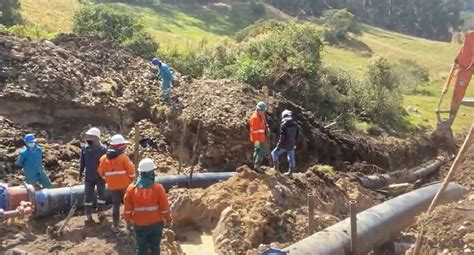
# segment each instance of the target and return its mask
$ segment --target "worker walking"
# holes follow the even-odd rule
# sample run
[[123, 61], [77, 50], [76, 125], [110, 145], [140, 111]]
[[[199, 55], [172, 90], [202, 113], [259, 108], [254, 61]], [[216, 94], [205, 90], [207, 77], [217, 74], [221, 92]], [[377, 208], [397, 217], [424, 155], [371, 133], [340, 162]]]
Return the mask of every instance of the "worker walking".
[[274, 149], [271, 153], [275, 168], [278, 174], [280, 174], [279, 163], [279, 156], [286, 151], [287, 155], [287, 159], [289, 164], [289, 168], [288, 175], [291, 177], [296, 165], [295, 158], [295, 151], [297, 139], [299, 131], [297, 124], [292, 117], [292, 112], [288, 110], [284, 110], [282, 113], [282, 118], [280, 126], [280, 135], [278, 143]]
[[269, 133], [269, 128], [267, 122], [266, 115], [267, 105], [263, 102], [259, 102], [256, 107], [255, 111], [250, 118], [249, 122], [250, 126], [250, 140], [254, 145], [253, 159], [254, 161], [254, 170], [261, 173], [261, 165], [266, 154], [265, 145], [266, 138]]
[[162, 93], [162, 97], [165, 102], [170, 103], [171, 99], [170, 97], [170, 93], [171, 85], [173, 80], [173, 76], [171, 70], [168, 66], [167, 64], [163, 63], [158, 59], [157, 58], [153, 58], [151, 62], [154, 65], [159, 67], [159, 71], [157, 75], [156, 76], [157, 78], [161, 77], [162, 79], [161, 87]]
[[36, 143], [37, 141], [34, 134], [26, 134], [23, 140], [26, 145], [22, 148], [16, 161], [17, 166], [23, 167], [25, 178], [26, 183], [33, 185], [37, 185], [40, 184], [44, 188], [52, 188], [52, 184], [50, 180], [43, 167], [42, 161], [43, 155], [42, 148]]
[[150, 249], [152, 255], [160, 254], [160, 244], [165, 220], [167, 224], [172, 225], [172, 220], [169, 202], [165, 190], [161, 184], [155, 182], [155, 174], [156, 166], [152, 159], [146, 158], [140, 161], [138, 168], [139, 176], [135, 182], [128, 187], [124, 199], [124, 219], [134, 224], [134, 229], [136, 237], [137, 251], [137, 255], [146, 255]]
[[120, 207], [125, 191], [129, 185], [134, 179], [135, 171], [134, 166], [127, 154], [123, 153], [128, 143], [121, 134], [117, 134], [111, 137], [111, 145], [106, 154], [101, 157], [98, 171], [100, 176], [106, 181], [108, 189], [110, 192], [112, 198], [113, 208], [113, 224], [112, 229], [115, 233], [119, 231], [120, 217]]
[[92, 207], [93, 203], [96, 198], [95, 194], [95, 190], [97, 187], [97, 208], [99, 221], [102, 221], [105, 217], [103, 212], [105, 205], [105, 182], [98, 173], [98, 167], [100, 162], [100, 158], [107, 152], [107, 148], [100, 143], [100, 137], [101, 133], [98, 128], [92, 127], [86, 133], [86, 143], [81, 150], [80, 162], [79, 179], [81, 182], [85, 171], [85, 200], [84, 204], [86, 217], [86, 222], [89, 223], [93, 222], [92, 215]]

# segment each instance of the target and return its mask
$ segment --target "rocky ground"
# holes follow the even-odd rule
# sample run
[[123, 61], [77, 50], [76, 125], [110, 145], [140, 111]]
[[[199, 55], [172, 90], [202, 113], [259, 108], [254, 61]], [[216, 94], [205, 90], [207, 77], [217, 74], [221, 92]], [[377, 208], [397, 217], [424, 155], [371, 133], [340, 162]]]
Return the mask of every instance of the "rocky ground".
[[[13, 165], [25, 133], [35, 132], [44, 151], [44, 166], [56, 186], [78, 185], [78, 162], [84, 132], [94, 125], [102, 130], [102, 142], [107, 145], [109, 137], [116, 133], [123, 133], [130, 142], [127, 152], [133, 159], [136, 137], [152, 141], [151, 146], [139, 149], [139, 157], [152, 157], [158, 165], [158, 174], [177, 174], [181, 162], [181, 172], [188, 172], [192, 167], [196, 172], [217, 171], [239, 171], [237, 175], [229, 180], [204, 189], [191, 190], [179, 189], [169, 191], [176, 222], [174, 231], [179, 244], [195, 246], [211, 237], [219, 253], [250, 254], [269, 245], [281, 247], [307, 236], [307, 194], [315, 194], [317, 230], [321, 230], [347, 216], [349, 199], [356, 199], [362, 208], [368, 208], [387, 197], [363, 188], [349, 176], [353, 174], [367, 174], [385, 172], [411, 167], [433, 158], [438, 154], [436, 147], [425, 135], [404, 139], [383, 136], [371, 137], [327, 130], [309, 112], [266, 88], [258, 91], [246, 85], [226, 80], [198, 80], [186, 79], [177, 74], [179, 83], [172, 88], [172, 102], [170, 106], [160, 101], [159, 81], [149, 78], [153, 70], [147, 62], [106, 40], [66, 35], [51, 41], [31, 41], [0, 34], [0, 136], [0, 179], [10, 185], [19, 185], [23, 182], [22, 171]], [[107, 222], [85, 227], [80, 211], [61, 238], [48, 237], [45, 227], [64, 221], [64, 214], [44, 219], [34, 219], [1, 226], [0, 254], [15, 247], [34, 252], [84, 253], [127, 254], [133, 253], [133, 241], [124, 228], [122, 236], [111, 235]], [[269, 104], [268, 115], [272, 133], [268, 146], [274, 146], [278, 135], [280, 113], [285, 109], [291, 109], [301, 130], [297, 148], [298, 174], [293, 178], [277, 177], [270, 167], [264, 176], [250, 170], [252, 146], [248, 141], [247, 120], [259, 100]], [[172, 232], [168, 232], [170, 240], [167, 246], [176, 253], [179, 247], [173, 247]], [[206, 233], [196, 241], [191, 241], [191, 233]]]

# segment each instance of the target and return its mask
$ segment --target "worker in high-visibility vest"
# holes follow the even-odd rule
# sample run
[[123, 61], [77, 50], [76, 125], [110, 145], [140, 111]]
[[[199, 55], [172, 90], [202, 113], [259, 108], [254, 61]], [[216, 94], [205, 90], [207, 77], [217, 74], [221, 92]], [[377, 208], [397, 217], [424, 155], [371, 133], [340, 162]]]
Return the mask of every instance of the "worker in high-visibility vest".
[[172, 219], [169, 202], [164, 187], [160, 184], [155, 182], [155, 174], [156, 166], [152, 159], [146, 158], [140, 161], [138, 168], [139, 176], [135, 182], [128, 187], [124, 199], [124, 219], [134, 224], [134, 229], [136, 237], [137, 251], [137, 255], [147, 254], [149, 248], [152, 255], [160, 254], [160, 244], [165, 221], [168, 225], [172, 225]]
[[113, 208], [113, 223], [112, 230], [115, 232], [119, 232], [120, 226], [120, 207], [124, 195], [127, 188], [134, 179], [135, 175], [135, 167], [126, 153], [124, 153], [126, 146], [128, 143], [122, 135], [116, 134], [111, 139], [111, 145], [106, 154], [101, 157], [98, 172], [101, 177], [106, 181], [108, 190], [109, 190], [112, 198]]
[[255, 111], [252, 115], [249, 120], [250, 132], [250, 140], [254, 145], [254, 151], [253, 155], [254, 165], [254, 170], [260, 172], [261, 172], [261, 165], [265, 156], [266, 152], [265, 147], [265, 143], [267, 136], [269, 133], [269, 127], [267, 121], [266, 113], [267, 107], [264, 102], [259, 102], [256, 107]]

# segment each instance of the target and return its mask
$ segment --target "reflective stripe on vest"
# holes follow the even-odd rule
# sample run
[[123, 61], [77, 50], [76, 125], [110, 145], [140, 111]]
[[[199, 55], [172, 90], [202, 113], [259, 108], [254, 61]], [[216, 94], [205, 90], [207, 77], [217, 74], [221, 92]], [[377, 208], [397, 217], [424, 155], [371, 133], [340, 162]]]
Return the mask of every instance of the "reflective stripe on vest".
[[252, 133], [265, 133], [265, 130], [263, 129], [258, 130], [252, 131]]
[[126, 174], [126, 171], [113, 171], [111, 172], [107, 172], [103, 175], [108, 176], [115, 175]]
[[169, 210], [165, 211], [160, 211], [160, 214], [166, 214], [170, 212]]
[[134, 211], [138, 211], [142, 212], [145, 211], [149, 212], [158, 210], [158, 206], [151, 206], [147, 207], [140, 207], [134, 208]]

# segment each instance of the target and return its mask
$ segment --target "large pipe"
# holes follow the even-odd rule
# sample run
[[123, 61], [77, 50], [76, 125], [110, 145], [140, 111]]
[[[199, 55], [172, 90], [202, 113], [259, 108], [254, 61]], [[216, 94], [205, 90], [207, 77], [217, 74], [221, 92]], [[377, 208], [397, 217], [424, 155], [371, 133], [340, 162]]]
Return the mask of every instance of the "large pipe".
[[[70, 187], [66, 187], [51, 189], [44, 189], [34, 192], [31, 185], [27, 185], [14, 187], [8, 187], [4, 184], [0, 184], [0, 208], [6, 211], [13, 210], [19, 205], [21, 201], [30, 201], [35, 207], [35, 216], [45, 216], [57, 213], [67, 212], [75, 204], [80, 207], [83, 205], [84, 197], [84, 185], [78, 185]], [[183, 174], [168, 176], [158, 177], [154, 180], [161, 184], [168, 190], [173, 187], [184, 188], [182, 187], [192, 188], [204, 188], [221, 181], [227, 180], [235, 174], [234, 172], [223, 172], [221, 173], [198, 173], [193, 175], [191, 185], [188, 187], [188, 176]]]
[[[415, 190], [387, 201], [357, 214], [357, 238], [362, 241], [357, 243], [357, 254], [363, 254], [367, 253], [386, 242], [395, 238], [400, 232], [408, 227], [415, 222], [415, 217], [426, 210], [441, 184], [436, 184]], [[296, 243], [284, 249], [290, 253], [288, 254], [297, 255], [326, 254], [335, 255], [343, 255], [350, 254], [350, 218], [346, 219]], [[441, 197], [441, 202], [448, 202], [455, 201], [461, 198], [468, 191], [463, 187], [457, 183], [451, 182]]]
[[389, 174], [381, 174], [362, 176], [358, 178], [359, 182], [363, 187], [371, 189], [379, 189], [390, 185], [396, 183], [414, 182], [417, 180], [423, 179], [439, 169], [445, 162], [444, 157], [438, 157], [438, 158], [427, 163], [421, 166], [408, 170], [408, 174], [403, 173]]

